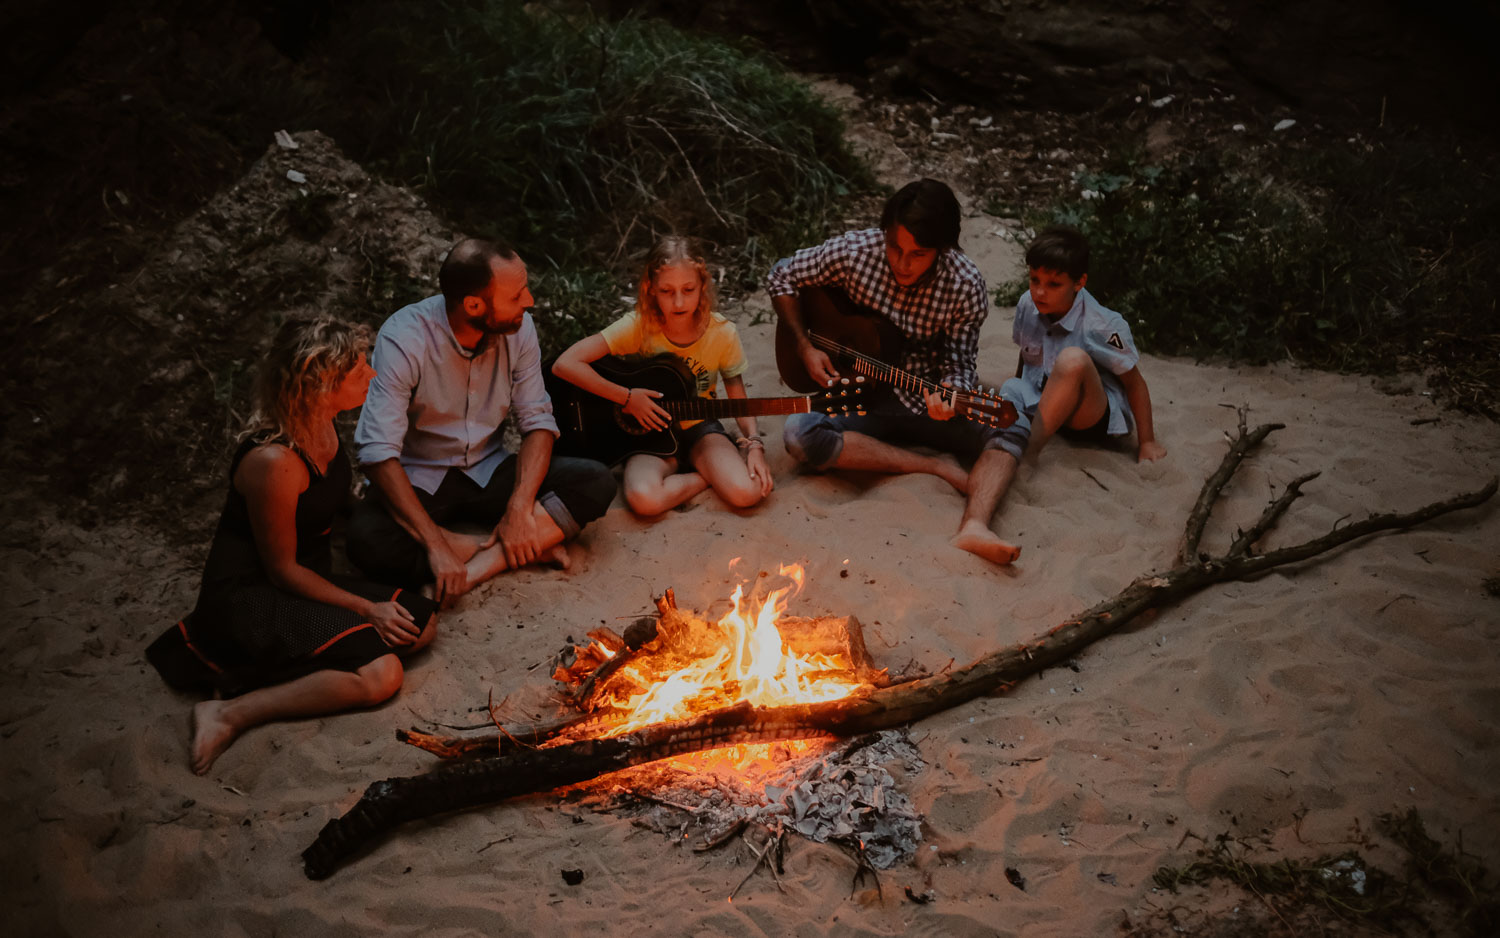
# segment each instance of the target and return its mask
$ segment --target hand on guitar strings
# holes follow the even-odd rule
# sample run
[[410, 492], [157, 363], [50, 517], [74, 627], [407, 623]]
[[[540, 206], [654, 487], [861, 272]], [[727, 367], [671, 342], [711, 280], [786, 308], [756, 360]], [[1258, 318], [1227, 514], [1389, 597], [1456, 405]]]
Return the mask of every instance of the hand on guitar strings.
[[621, 405], [624, 412], [634, 418], [645, 428], [651, 430], [666, 430], [671, 422], [671, 415], [653, 401], [663, 397], [663, 393], [652, 389], [632, 387], [628, 389], [626, 401]]
[[800, 354], [805, 368], [811, 378], [823, 387], [831, 387], [837, 379], [841, 377], [828, 354], [809, 343], [801, 349]]
[[956, 401], [956, 395], [948, 381], [943, 381], [942, 386], [950, 389], [948, 394], [938, 391], [924, 393], [924, 398], [927, 405], [929, 416], [934, 420], [945, 421], [953, 418], [957, 412], [955, 405]]

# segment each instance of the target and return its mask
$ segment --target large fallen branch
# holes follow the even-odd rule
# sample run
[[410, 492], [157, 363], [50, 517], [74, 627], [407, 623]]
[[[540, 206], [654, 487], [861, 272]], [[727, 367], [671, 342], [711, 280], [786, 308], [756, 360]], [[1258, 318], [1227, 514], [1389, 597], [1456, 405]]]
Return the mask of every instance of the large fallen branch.
[[[662, 724], [611, 739], [593, 739], [541, 749], [513, 745], [499, 755], [446, 765], [424, 775], [374, 782], [347, 815], [329, 821], [303, 854], [306, 874], [315, 880], [328, 876], [346, 859], [372, 846], [399, 823], [583, 781], [609, 772], [676, 755], [738, 743], [824, 736], [849, 736], [902, 725], [1005, 688], [1049, 666], [1068, 659], [1148, 609], [1162, 606], [1217, 582], [1252, 577], [1279, 566], [1305, 560], [1372, 533], [1405, 528], [1487, 501], [1498, 489], [1495, 478], [1482, 488], [1408, 512], [1379, 514], [1335, 529], [1304, 543], [1260, 554], [1252, 553], [1255, 542], [1272, 528], [1315, 473], [1295, 479], [1247, 532], [1239, 532], [1228, 550], [1217, 557], [1197, 551], [1212, 505], [1248, 451], [1280, 425], [1265, 425], [1247, 433], [1242, 413], [1238, 435], [1217, 471], [1208, 479], [1188, 520], [1182, 546], [1185, 561], [1168, 571], [1139, 577], [1118, 594], [1030, 641], [994, 652], [944, 674], [876, 689], [856, 697], [826, 703], [774, 708], [733, 707], [679, 723]], [[471, 755], [475, 748], [459, 743], [445, 753], [439, 744], [427, 747], [446, 755]], [[546, 738], [532, 730], [527, 744]], [[495, 752], [493, 737], [482, 745]]]

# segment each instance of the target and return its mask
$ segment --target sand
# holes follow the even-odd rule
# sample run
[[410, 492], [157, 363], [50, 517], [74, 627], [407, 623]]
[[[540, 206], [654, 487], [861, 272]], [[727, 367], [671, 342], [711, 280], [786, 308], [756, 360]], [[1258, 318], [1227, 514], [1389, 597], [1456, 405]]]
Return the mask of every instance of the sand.
[[[1204, 545], [1216, 551], [1294, 476], [1322, 469], [1267, 545], [1295, 543], [1370, 512], [1404, 509], [1482, 485], [1500, 470], [1500, 435], [1493, 424], [1438, 410], [1422, 393], [1378, 393], [1369, 379], [1278, 367], [1231, 368], [1144, 357], [1165, 461], [1139, 466], [1130, 453], [1056, 443], [1019, 477], [994, 526], [1024, 549], [1019, 564], [1005, 570], [947, 546], [962, 505], [935, 477], [801, 477], [784, 452], [774, 419], [768, 445], [777, 488], [759, 509], [736, 513], [709, 493], [651, 523], [617, 505], [573, 547], [573, 571], [525, 570], [480, 587], [444, 617], [433, 649], [409, 667], [404, 691], [376, 710], [258, 728], [244, 736], [200, 779], [187, 770], [189, 698], [171, 693], [141, 658], [146, 642], [192, 605], [202, 551], [173, 548], [151, 532], [109, 523], [84, 531], [10, 492], [3, 527], [3, 688], [0, 693], [4, 843], [0, 872], [8, 934], [380, 934], [1095, 935], [1175, 900], [1152, 892], [1151, 874], [1220, 832], [1266, 841], [1269, 858], [1341, 851], [1354, 822], [1368, 830], [1379, 813], [1418, 807], [1435, 837], [1500, 861], [1500, 813], [1491, 785], [1500, 772], [1499, 600], [1481, 585], [1500, 573], [1500, 510], [1493, 503], [1406, 532], [1377, 536], [1254, 581], [1222, 584], [1134, 624], [1003, 696], [966, 704], [912, 727], [929, 769], [903, 781], [927, 821], [917, 859], [851, 889], [851, 860], [836, 848], [793, 840], [780, 890], [761, 872], [729, 903], [751, 860], [739, 842], [708, 854], [546, 794], [412, 825], [323, 883], [305, 880], [298, 855], [328, 819], [348, 808], [371, 779], [424, 771], [431, 757], [393, 741], [396, 726], [479, 722], [490, 692], [519, 721], [546, 706], [548, 658], [571, 636], [644, 613], [667, 586], [689, 607], [719, 605], [744, 575], [796, 560], [808, 577], [790, 612], [858, 615], [880, 665], [941, 667], [1038, 634], [1150, 571], [1170, 567], [1187, 512], [1246, 405], [1251, 423], [1284, 422], [1230, 484]], [[752, 394], [778, 392], [764, 300], [741, 310]], [[1016, 247], [975, 218], [964, 236], [993, 284], [1016, 273]], [[981, 371], [996, 384], [1014, 368], [1009, 310], [993, 311], [982, 344]], [[1370, 861], [1397, 870], [1402, 856], [1377, 840]], [[560, 870], [583, 869], [582, 884], [565, 885]], [[1006, 881], [1007, 867], [1025, 877], [1024, 892]]]

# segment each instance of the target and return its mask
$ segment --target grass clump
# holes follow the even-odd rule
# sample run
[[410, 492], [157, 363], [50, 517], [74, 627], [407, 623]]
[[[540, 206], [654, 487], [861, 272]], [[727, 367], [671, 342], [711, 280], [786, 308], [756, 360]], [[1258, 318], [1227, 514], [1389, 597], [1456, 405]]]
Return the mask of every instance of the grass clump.
[[[1252, 860], [1250, 846], [1224, 833], [1198, 852], [1198, 859], [1182, 866], [1158, 868], [1152, 879], [1156, 888], [1175, 893], [1185, 886], [1199, 886], [1215, 881], [1227, 882], [1243, 890], [1271, 913], [1269, 920], [1236, 909], [1233, 916], [1199, 914], [1191, 922], [1178, 914], [1183, 909], [1160, 909], [1145, 921], [1124, 923], [1125, 932], [1136, 937], [1170, 930], [1179, 934], [1250, 935], [1329, 933], [1323, 914], [1353, 926], [1372, 927], [1384, 933], [1404, 934], [1410, 929], [1480, 936], [1492, 936], [1500, 926], [1500, 909], [1488, 871], [1478, 859], [1458, 848], [1448, 848], [1429, 836], [1418, 811], [1411, 807], [1403, 814], [1382, 814], [1377, 828], [1407, 854], [1403, 876], [1395, 876], [1368, 863], [1356, 849], [1307, 859], [1284, 858], [1269, 862]], [[1371, 846], [1361, 837], [1361, 846]]]
[[[800, 243], [822, 237], [840, 199], [869, 179], [843, 143], [841, 118], [800, 83], [763, 57], [637, 17], [611, 23], [503, 0], [441, 0], [425, 4], [381, 2], [357, 11], [364, 29], [335, 29], [327, 53], [348, 77], [349, 97], [329, 117], [345, 150], [397, 181], [415, 185], [458, 226], [475, 234], [499, 235], [513, 242], [536, 268], [551, 268], [570, 284], [600, 283], [600, 271], [625, 272], [658, 235], [672, 231], [703, 237], [729, 269], [730, 288], [752, 285], [749, 275]], [[607, 307], [619, 288], [611, 284], [598, 298]]]
[[[1318, 367], [1369, 372], [1405, 367], [1430, 368], [1433, 386], [1462, 408], [1500, 417], [1500, 325], [1496, 318], [1500, 257], [1500, 177], [1456, 148], [1428, 140], [1391, 139], [1373, 144], [1356, 140], [1307, 147], [1231, 152], [1206, 147], [1152, 164], [1136, 154], [1121, 156], [1097, 171], [1078, 174], [1078, 192], [1029, 220], [1035, 224], [1071, 224], [1089, 236], [1093, 251], [1089, 288], [1102, 302], [1131, 316], [1137, 341], [1152, 351], [1262, 363], [1287, 358]], [[1017, 282], [997, 289], [996, 302], [1012, 304], [1026, 286]]]

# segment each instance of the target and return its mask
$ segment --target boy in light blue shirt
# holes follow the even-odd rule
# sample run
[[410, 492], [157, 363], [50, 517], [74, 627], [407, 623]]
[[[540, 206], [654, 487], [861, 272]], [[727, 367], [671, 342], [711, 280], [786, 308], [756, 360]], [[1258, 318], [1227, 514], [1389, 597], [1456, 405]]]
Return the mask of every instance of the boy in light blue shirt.
[[1012, 335], [1020, 350], [1016, 377], [1005, 382], [1000, 393], [1015, 403], [1023, 416], [1003, 432], [1005, 449], [1019, 460], [1024, 452], [1035, 456], [1052, 436], [1059, 432], [1080, 441], [1107, 442], [1136, 430], [1138, 459], [1145, 462], [1165, 457], [1166, 449], [1155, 439], [1150, 392], [1138, 366], [1139, 358], [1127, 322], [1117, 313], [1099, 304], [1085, 288], [1090, 248], [1082, 233], [1067, 227], [1050, 227], [1039, 234], [1026, 253], [1030, 288], [1017, 303]]

